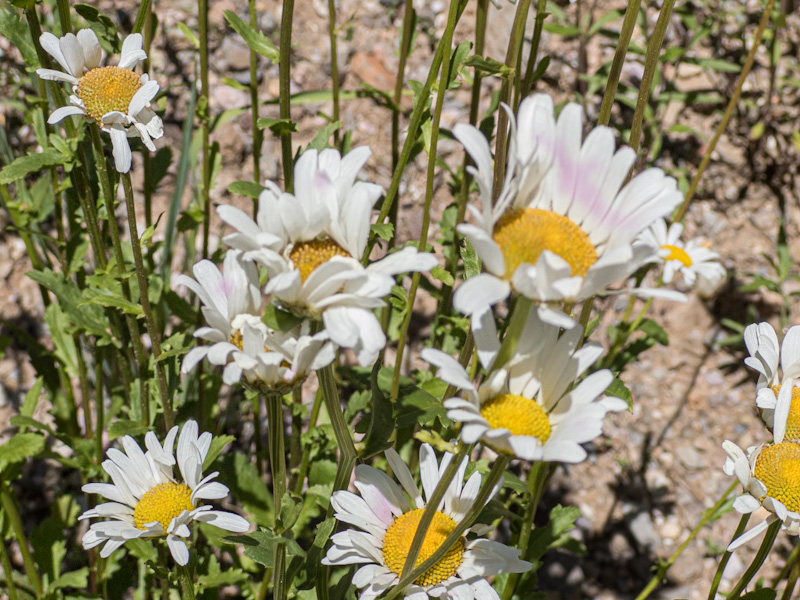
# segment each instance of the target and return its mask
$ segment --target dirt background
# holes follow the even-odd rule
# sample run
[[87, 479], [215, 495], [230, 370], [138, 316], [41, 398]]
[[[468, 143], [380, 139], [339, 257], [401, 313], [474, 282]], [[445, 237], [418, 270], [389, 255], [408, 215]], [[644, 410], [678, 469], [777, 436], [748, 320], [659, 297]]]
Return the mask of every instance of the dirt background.
[[[722, 473], [722, 441], [729, 438], [744, 447], [770, 439], [754, 411], [754, 377], [742, 367], [743, 347], [717, 345], [733, 332], [722, 325], [725, 319], [747, 324], [755, 319], [776, 323], [782, 301], [778, 293], [739, 291], [753, 274], [771, 275], [768, 257], [774, 256], [779, 222], [785, 218], [791, 256], [799, 258], [796, 127], [799, 97], [790, 80], [797, 77], [798, 18], [791, 14], [776, 35], [782, 44], [775, 67], [763, 45], [744, 89], [743, 99], [716, 151], [686, 218], [686, 237], [701, 236], [720, 254], [730, 276], [723, 289], [708, 299], [690, 293], [686, 304], [655, 303], [651, 314], [669, 333], [670, 346], [652, 348], [623, 376], [634, 394], [634, 411], [609, 417], [605, 437], [596, 441], [589, 462], [558, 469], [541, 511], [560, 502], [579, 506], [582, 516], [575, 534], [587, 543], [588, 553], [583, 559], [555, 551], [541, 572], [541, 586], [551, 598], [633, 598], [649, 579], [654, 561], [672, 554], [702, 515], [733, 482]], [[391, 91], [398, 68], [396, 49], [403, 12], [396, 0], [342, 0], [338, 9], [341, 89], [358, 90], [364, 84]], [[0, 271], [4, 300], [0, 305], [0, 330], [13, 338], [0, 361], [0, 426], [6, 424], [34, 379], [29, 358], [17, 350], [9, 323], [45, 339], [39, 290], [24, 274], [31, 268], [21, 239], [0, 230]], [[178, 28], [180, 22], [197, 31], [194, 2], [163, 0], [154, 5], [161, 26], [153, 44], [151, 74], [164, 87], [165, 137], [156, 144], [179, 148], [188, 92], [198, 60], [194, 48]], [[656, 129], [666, 133], [663, 148], [654, 164], [691, 179], [725, 105], [671, 103], [658, 107]], [[544, 32], [541, 55], [549, 55], [552, 63], [536, 89], [566, 100], [587, 89], [582, 74], [594, 74], [613, 57], [614, 43], [601, 35], [581, 40]], [[248, 93], [224, 84], [222, 77], [248, 82], [248, 48], [225, 23], [223, 12], [231, 9], [246, 18], [246, 5], [240, 1], [211, 1], [211, 113], [249, 106]], [[295, 5], [292, 92], [330, 89], [330, 57], [327, 34], [327, 2], [312, 0]], [[712, 1], [677, 6], [715, 24], [712, 35], [692, 50], [692, 56], [721, 58], [742, 65], [761, 10], [758, 2]], [[719, 552], [728, 542], [739, 516], [730, 513], [700, 533], [668, 573], [668, 582], [653, 597], [705, 599]], [[374, 150], [363, 176], [387, 187], [391, 176], [390, 113], [368, 98], [342, 101], [343, 128], [353, 131], [353, 145], [369, 144]], [[252, 178], [252, 120], [248, 110], [218, 127], [211, 138], [219, 143], [223, 164], [211, 196], [214, 202], [248, 203], [226, 192], [229, 183]], [[446, 17], [446, 1], [415, 2], [420, 30], [407, 69], [407, 79], [424, 80]], [[677, 68], [667, 64], [655, 95], [670, 87], [679, 91], [715, 91], [726, 103], [738, 76], [684, 64]], [[421, 225], [425, 159], [422, 155], [407, 170], [400, 191], [400, 239], [416, 238]], [[500, 0], [500, 9], [491, 6], [486, 55], [502, 61], [514, 13], [513, 5]], [[294, 148], [306, 145], [326, 122], [331, 103], [316, 103], [293, 107], [292, 117], [298, 124]], [[572, 23], [596, 19], [613, 8], [624, 12], [626, 2], [597, 0], [593, 3], [558, 3]], [[468, 118], [469, 85], [448, 95], [441, 123], [446, 129]], [[259, 28], [277, 43], [281, 12], [280, 2], [259, 1]], [[281, 180], [279, 141], [268, 133], [263, 147], [262, 176]], [[260, 98], [266, 101], [278, 98], [278, 67], [263, 59], [259, 63]], [[96, 4], [129, 31], [138, 3], [105, 0]], [[744, 571], [758, 543], [737, 551], [724, 574], [723, 591]], [[644, 66], [641, 54], [629, 54], [621, 79], [634, 98]], [[658, 6], [646, 1], [646, 21], [637, 26], [632, 43], [642, 48], [658, 17]], [[685, 45], [692, 31], [675, 15], [664, 40], [667, 47]], [[154, 199], [155, 214], [165, 210], [174, 184], [174, 165]], [[456, 33], [456, 42], [473, 38], [475, 3], [470, 3]], [[773, 574], [794, 541], [783, 534], [764, 573]], [[436, 176], [435, 219], [451, 200], [445, 177]], [[450, 139], [440, 141], [440, 155], [453, 166], [461, 163], [461, 148]], [[632, 111], [616, 104], [611, 122], [627, 130]], [[603, 90], [584, 98], [590, 124], [595, 120]], [[32, 133], [24, 127], [12, 132], [11, 145], [29, 143]], [[13, 62], [15, 50], [0, 38], [0, 52]], [[260, 116], [278, 117], [277, 104], [262, 106]], [[624, 309], [624, 300], [610, 303], [610, 321]], [[422, 317], [432, 311], [430, 299], [422, 298], [418, 308]], [[485, 80], [484, 106], [498, 81]], [[689, 125], [695, 132], [670, 131], [674, 124]], [[605, 28], [618, 30], [622, 17], [610, 21]], [[10, 108], [0, 104], [0, 118], [10, 118]], [[752, 129], [759, 122], [765, 127], [760, 138]], [[789, 281], [787, 293], [799, 289]]]

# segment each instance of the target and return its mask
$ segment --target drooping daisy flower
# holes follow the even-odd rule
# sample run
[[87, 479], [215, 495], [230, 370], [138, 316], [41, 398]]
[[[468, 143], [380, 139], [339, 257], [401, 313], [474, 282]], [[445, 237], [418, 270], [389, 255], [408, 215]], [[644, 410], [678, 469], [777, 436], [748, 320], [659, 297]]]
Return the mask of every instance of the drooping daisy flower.
[[434, 349], [424, 349], [421, 358], [440, 368], [439, 376], [448, 383], [464, 390], [467, 399], [454, 397], [444, 401], [449, 419], [462, 423], [461, 439], [468, 445], [479, 441], [502, 453], [531, 461], [552, 461], [576, 463], [586, 459], [586, 451], [579, 445], [602, 435], [602, 421], [607, 412], [625, 410], [628, 406], [621, 398], [600, 397], [614, 379], [611, 372], [604, 369], [590, 374], [573, 388], [576, 381], [602, 355], [603, 347], [589, 342], [578, 349], [582, 336], [581, 328], [568, 329], [559, 336], [559, 328], [542, 321], [535, 311], [531, 311], [514, 355], [504, 367], [491, 372], [477, 389], [462, 366], [450, 355]]
[[[599, 125], [582, 141], [583, 115], [580, 105], [568, 104], [555, 121], [551, 97], [539, 93], [521, 102], [517, 121], [510, 115], [511, 132], [506, 179], [497, 201], [492, 198], [492, 158], [486, 138], [477, 128], [459, 123], [453, 132], [477, 165], [470, 170], [480, 191], [482, 209], [469, 207], [478, 225], [462, 224], [457, 228], [473, 245], [487, 272], [465, 281], [454, 294], [454, 306], [463, 314], [478, 315], [507, 297], [513, 290], [537, 303], [541, 317], [563, 327], [572, 327], [574, 322], [560, 311], [547, 307], [547, 303], [574, 302], [610, 292], [610, 286], [628, 277], [651, 256], [650, 248], [632, 246], [637, 235], [657, 219], [669, 213], [682, 199], [675, 180], [656, 168], [647, 169], [621, 188], [637, 155], [627, 146], [616, 151], [613, 130]], [[657, 294], [679, 299], [674, 293], [639, 290], [639, 294]]]
[[60, 39], [48, 32], [41, 35], [40, 40], [43, 49], [60, 64], [64, 72], [51, 69], [38, 69], [36, 74], [43, 79], [69, 82], [74, 89], [70, 99], [71, 105], [56, 109], [48, 119], [48, 123], [54, 124], [71, 115], [83, 115], [99, 124], [102, 130], [110, 133], [116, 170], [121, 173], [129, 172], [131, 165], [131, 151], [127, 137], [139, 137], [150, 151], [157, 150], [151, 139], [159, 139], [163, 134], [162, 121], [150, 107], [150, 103], [158, 93], [159, 85], [146, 74], [139, 76], [134, 71], [137, 64], [146, 58], [141, 34], [131, 34], [124, 39], [120, 60], [117, 66], [100, 66], [102, 51], [95, 33], [90, 29], [83, 29], [76, 34], [68, 33]]
[[[776, 439], [800, 440], [800, 390], [796, 386], [793, 380], [800, 378], [800, 326], [791, 327], [785, 335], [783, 343], [779, 345], [777, 335], [769, 323], [752, 324], [745, 328], [744, 336], [745, 344], [750, 356], [745, 359], [745, 364], [760, 373], [757, 384], [757, 405], [760, 410], [762, 419], [769, 428], [773, 429], [773, 434]], [[779, 373], [779, 348], [782, 378]]]
[[384, 305], [383, 298], [390, 293], [398, 274], [432, 269], [438, 263], [433, 255], [408, 248], [392, 253], [364, 268], [360, 261], [368, 240], [372, 206], [383, 191], [375, 184], [355, 181], [357, 174], [370, 155], [369, 148], [360, 146], [343, 157], [334, 149], [305, 151], [294, 166], [295, 194], [283, 193], [270, 181], [260, 197], [257, 222], [233, 206], [218, 206], [220, 218], [238, 231], [223, 238], [229, 245], [245, 252], [245, 256], [266, 266], [270, 276], [265, 290], [285, 308], [300, 316], [322, 320], [331, 339], [340, 347], [354, 349], [362, 366], [372, 363], [387, 341], [373, 310]]
[[670, 283], [676, 273], [680, 272], [686, 285], [693, 286], [697, 277], [704, 277], [710, 281], [717, 281], [725, 276], [725, 269], [717, 260], [720, 255], [704, 246], [699, 240], [694, 239], [684, 244], [679, 240], [683, 230], [683, 224], [674, 222], [668, 229], [663, 219], [658, 219], [637, 238], [637, 242], [654, 249], [657, 256], [652, 262], [662, 262], [664, 266], [663, 279], [664, 283]]
[[770, 516], [741, 535], [728, 546], [729, 552], [734, 550], [760, 534], [771, 524], [780, 520], [782, 529], [792, 536], [800, 535], [800, 443], [776, 439], [774, 444], [763, 444], [749, 448], [746, 455], [735, 443], [725, 440], [723, 447], [728, 455], [723, 468], [724, 472], [729, 475], [735, 474], [744, 488], [744, 494], [736, 498], [733, 506], [740, 514], [749, 514], [762, 506], [771, 512]]
[[212, 481], [219, 474], [215, 472], [203, 478], [202, 467], [212, 440], [212, 435], [207, 432], [199, 435], [196, 421], [187, 421], [182, 427], [177, 445], [177, 460], [182, 482], [173, 476], [173, 467], [176, 463], [173, 447], [178, 427], [173, 427], [167, 435], [162, 446], [152, 431], [145, 435], [146, 453], [129, 435], [122, 438], [123, 452], [113, 448], [107, 452], [108, 459], [101, 464], [113, 483], [90, 483], [82, 487], [83, 492], [99, 494], [110, 500], [83, 513], [79, 519], [106, 518], [112, 519], [93, 523], [82, 541], [84, 549], [88, 549], [104, 544], [100, 556], [107, 557], [130, 539], [164, 537], [174, 559], [179, 565], [187, 565], [189, 558], [189, 550], [184, 540], [191, 536], [189, 526], [193, 521], [204, 522], [234, 533], [245, 533], [250, 527], [248, 520], [231, 512], [214, 510], [202, 501], [226, 498], [230, 490], [222, 484]]
[[[333, 543], [322, 563], [326, 565], [362, 564], [352, 581], [361, 592], [358, 600], [372, 600], [397, 584], [426, 502], [416, 485], [410, 470], [394, 450], [387, 450], [386, 457], [402, 488], [381, 471], [363, 464], [356, 467], [354, 484], [360, 495], [345, 491], [336, 491], [331, 498], [337, 520], [358, 527], [332, 535]], [[432, 567], [407, 588], [405, 597], [420, 600], [431, 598], [466, 600], [500, 599], [498, 595], [485, 578], [496, 574], [530, 571], [531, 563], [519, 559], [521, 551], [481, 537], [470, 539], [465, 535]], [[480, 474], [476, 472], [462, 485], [468, 459], [465, 458], [444, 496], [424, 539], [416, 564], [420, 564], [435, 552], [471, 508], [477, 496], [481, 483]], [[420, 474], [425, 498], [430, 498], [440, 478], [453, 456], [446, 452], [439, 466], [431, 445], [423, 444], [420, 449]], [[479, 525], [467, 530], [467, 534], [485, 535], [492, 528]], [[492, 495], [500, 488], [499, 483]]]

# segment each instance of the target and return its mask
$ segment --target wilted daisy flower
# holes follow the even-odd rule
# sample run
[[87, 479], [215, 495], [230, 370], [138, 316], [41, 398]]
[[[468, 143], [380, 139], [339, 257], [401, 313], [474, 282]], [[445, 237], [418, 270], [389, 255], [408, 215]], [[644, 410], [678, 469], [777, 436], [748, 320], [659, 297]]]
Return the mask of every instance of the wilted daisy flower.
[[[335, 534], [331, 538], [333, 543], [322, 563], [326, 565], [364, 564], [354, 575], [352, 582], [361, 592], [359, 600], [372, 600], [398, 583], [403, 566], [425, 506], [425, 500], [416, 485], [410, 470], [394, 450], [387, 450], [386, 457], [402, 488], [381, 471], [363, 464], [356, 467], [354, 484], [361, 496], [345, 491], [336, 491], [330, 499], [338, 520], [358, 527]], [[519, 559], [521, 551], [481, 537], [468, 539], [467, 534], [485, 535], [492, 528], [480, 525], [473, 527], [432, 567], [407, 588], [405, 598], [425, 600], [429, 597], [464, 600], [500, 598], [485, 578], [500, 573], [527, 572], [532, 564]], [[480, 474], [476, 472], [462, 485], [468, 459], [465, 457], [447, 490], [425, 537], [415, 565], [420, 564], [435, 552], [472, 507], [481, 484]], [[430, 498], [440, 478], [453, 456], [446, 452], [440, 466], [430, 445], [422, 444], [419, 455], [420, 473], [425, 498]], [[500, 488], [499, 483], [492, 495]]]
[[107, 451], [108, 459], [101, 464], [113, 483], [90, 483], [82, 487], [83, 492], [99, 494], [111, 501], [96, 506], [78, 517], [84, 519], [99, 517], [112, 519], [94, 523], [83, 537], [83, 548], [89, 549], [105, 543], [100, 553], [101, 557], [107, 557], [128, 540], [142, 538], [165, 537], [172, 556], [179, 565], [187, 565], [189, 558], [189, 550], [184, 540], [191, 536], [189, 525], [194, 521], [207, 523], [228, 531], [243, 533], [249, 529], [249, 521], [231, 512], [214, 510], [201, 501], [226, 498], [230, 490], [221, 483], [211, 481], [219, 474], [215, 472], [203, 478], [202, 467], [212, 440], [212, 435], [207, 432], [199, 436], [196, 421], [188, 421], [182, 427], [177, 445], [177, 460], [182, 482], [173, 477], [173, 466], [177, 463], [172, 449], [179, 427], [173, 427], [167, 435], [162, 446], [152, 431], [145, 435], [146, 453], [129, 435], [122, 438], [123, 451], [112, 448]]
[[717, 261], [719, 255], [705, 246], [698, 240], [694, 239], [684, 244], [679, 240], [684, 228], [681, 223], [673, 223], [668, 229], [664, 219], [658, 219], [637, 238], [637, 242], [652, 248], [658, 256], [652, 261], [664, 263], [663, 281], [667, 284], [671, 282], [676, 272], [680, 272], [686, 285], [693, 286], [697, 277], [704, 277], [710, 281], [719, 280], [725, 276], [725, 268]]
[[607, 412], [627, 409], [626, 401], [613, 397], [600, 397], [614, 379], [611, 371], [604, 369], [590, 374], [573, 388], [574, 383], [602, 355], [603, 347], [589, 342], [578, 349], [582, 336], [581, 328], [568, 329], [559, 338], [559, 328], [543, 322], [535, 311], [531, 311], [514, 355], [505, 367], [491, 371], [477, 389], [464, 369], [452, 356], [435, 349], [424, 349], [421, 355], [423, 359], [440, 368], [439, 376], [448, 383], [465, 391], [466, 399], [454, 397], [444, 401], [449, 419], [462, 423], [461, 439], [468, 445], [479, 441], [499, 452], [531, 461], [551, 461], [576, 463], [586, 459], [586, 452], [580, 445], [602, 434], [602, 421]]
[[[756, 402], [766, 425], [772, 429], [775, 438], [794, 440], [800, 440], [800, 390], [794, 385], [794, 380], [800, 377], [800, 326], [791, 327], [785, 335], [783, 343], [779, 345], [777, 335], [769, 323], [752, 324], [745, 328], [744, 336], [745, 344], [750, 356], [745, 359], [745, 364], [759, 373]], [[779, 374], [779, 348], [782, 378]]]
[[747, 456], [734, 442], [724, 441], [723, 447], [728, 455], [723, 468], [724, 472], [729, 475], [735, 474], [744, 488], [745, 494], [735, 499], [734, 508], [740, 513], [748, 515], [762, 506], [773, 513], [763, 521], [741, 535], [728, 546], [729, 552], [734, 550], [760, 534], [773, 522], [781, 521], [781, 528], [789, 534], [795, 536], [800, 535], [800, 444], [776, 438], [775, 443], [756, 446], [748, 449]]
[[283, 193], [271, 181], [260, 195], [257, 222], [233, 206], [218, 206], [220, 218], [238, 231], [225, 237], [225, 242], [267, 267], [269, 278], [265, 292], [272, 295], [285, 308], [300, 316], [322, 320], [331, 339], [340, 347], [353, 349], [362, 365], [371, 364], [387, 341], [373, 310], [384, 305], [383, 298], [390, 293], [397, 274], [431, 269], [438, 263], [433, 255], [406, 248], [364, 267], [360, 261], [368, 240], [372, 207], [382, 191], [378, 185], [354, 180], [371, 153], [368, 147], [359, 147], [343, 157], [334, 149], [307, 151], [300, 156], [294, 170], [295, 194]]
[[150, 151], [157, 150], [151, 139], [159, 139], [163, 134], [162, 121], [150, 107], [150, 103], [158, 93], [159, 85], [146, 74], [139, 76], [133, 70], [139, 62], [146, 59], [141, 34], [131, 34], [124, 39], [120, 60], [117, 66], [99, 66], [102, 54], [101, 48], [95, 33], [90, 29], [83, 29], [76, 34], [68, 33], [60, 39], [48, 32], [41, 35], [40, 40], [43, 49], [60, 64], [64, 72], [51, 69], [38, 69], [37, 74], [43, 79], [69, 82], [73, 87], [73, 93], [70, 97], [71, 106], [60, 107], [51, 114], [47, 123], [54, 124], [71, 115], [83, 115], [99, 124], [102, 130], [108, 132], [111, 137], [116, 170], [121, 173], [129, 172], [131, 165], [131, 152], [127, 137], [139, 137]]
[[[462, 224], [457, 228], [473, 245], [487, 272], [465, 281], [454, 294], [454, 305], [462, 314], [479, 314], [508, 296], [512, 290], [538, 303], [541, 316], [556, 325], [571, 327], [574, 323], [560, 311], [547, 307], [545, 303], [582, 301], [592, 296], [610, 292], [610, 286], [629, 276], [651, 256], [650, 248], [632, 246], [637, 235], [657, 219], [669, 213], [682, 199], [675, 180], [656, 168], [647, 169], [621, 188], [636, 158], [636, 153], [626, 146], [616, 151], [613, 130], [599, 125], [582, 142], [583, 112], [579, 104], [567, 104], [555, 121], [551, 97], [539, 93], [521, 102], [517, 121], [512, 116], [506, 181], [496, 202], [492, 196], [492, 158], [486, 138], [475, 126], [457, 124], [454, 133], [476, 164], [470, 170], [480, 190], [482, 209], [470, 207], [478, 225]], [[657, 292], [662, 295], [676, 297], [674, 293]]]

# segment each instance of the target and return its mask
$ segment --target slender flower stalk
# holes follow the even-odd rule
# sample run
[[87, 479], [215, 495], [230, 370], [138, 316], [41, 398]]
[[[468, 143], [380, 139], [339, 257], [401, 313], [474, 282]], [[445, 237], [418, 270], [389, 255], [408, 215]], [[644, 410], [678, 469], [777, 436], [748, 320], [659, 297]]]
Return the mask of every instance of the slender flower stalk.
[[[708, 600], [714, 600], [725, 569], [729, 560], [733, 553], [734, 552], [726, 550], [721, 557], [710, 588], [708, 596]], [[735, 531], [730, 541], [732, 541], [738, 538], [744, 531], [750, 518], [750, 514], [743, 514]]]
[[[518, 96], [519, 98], [523, 98], [530, 94], [534, 83], [533, 78], [537, 61], [539, 48], [544, 21], [548, 14], [546, 11], [546, 0], [538, 0], [537, 9], [532, 40], [525, 75]], [[515, 106], [518, 106], [520, 100], [515, 100]]]
[[790, 568], [789, 577], [780, 600], [790, 600], [800, 574], [800, 551], [800, 544], [797, 544], [787, 560], [787, 564]]
[[644, 72], [639, 89], [639, 93], [630, 131], [629, 146], [638, 153], [640, 142], [644, 113], [647, 107], [653, 80], [658, 64], [658, 60], [664, 37], [671, 15], [675, 0], [664, 0], [659, 15], [655, 28], [647, 46]]
[[631, 37], [641, 5], [641, 0], [629, 0], [619, 37], [617, 43], [611, 68], [606, 83], [606, 87], [598, 118], [598, 125], [608, 125], [612, 108], [615, 98], [619, 80]]
[[323, 399], [333, 428], [340, 454], [337, 470], [334, 481], [333, 491], [345, 489], [349, 482], [356, 456], [356, 452], [349, 426], [345, 420], [342, 410], [333, 370], [333, 363], [317, 371]]
[[[336, 9], [334, 0], [328, 0], [327, 6], [328, 10], [328, 30], [330, 43], [331, 61], [332, 99], [332, 121], [335, 122], [339, 121], [340, 111], [340, 95], [338, 65], [338, 47], [337, 40], [338, 36], [336, 22]], [[339, 134], [337, 129], [334, 133], [334, 147], [338, 147]], [[398, 80], [402, 81], [402, 77]]]
[[400, 44], [398, 69], [393, 98], [394, 105], [392, 108], [392, 168], [396, 169], [398, 164], [399, 156], [399, 135], [400, 105], [405, 78], [405, 72], [407, 60], [413, 36], [413, 28], [412, 28], [414, 13], [413, 0], [406, 0], [404, 6], [404, 13], [402, 29], [402, 36]]
[[747, 585], [756, 574], [763, 564], [767, 557], [774, 543], [781, 526], [781, 521], [776, 521], [769, 526], [759, 549], [750, 565], [737, 583], [727, 596], [727, 600], [737, 600], [745, 589]]
[[[249, 88], [250, 94], [253, 143], [252, 149], [253, 157], [253, 181], [258, 184], [261, 184], [261, 175], [260, 164], [264, 135], [263, 130], [257, 126], [259, 115], [258, 78], [257, 79], [258, 65], [258, 54], [251, 47], [249, 59]], [[248, 0], [248, 8], [250, 25], [254, 30], [258, 30], [258, 24], [256, 0]], [[253, 213], [254, 217], [257, 215], [258, 203], [254, 198], [253, 205]]]
[[[292, 28], [294, 5], [294, 0], [285, 0], [282, 4], [282, 10], [280, 34], [279, 63], [279, 99], [280, 119], [291, 121], [290, 99], [291, 63]], [[293, 179], [293, 163], [292, 140], [290, 128], [285, 127], [281, 133], [281, 143], [284, 180], [284, 189], [288, 192], [292, 193], [294, 188]]]
[[122, 179], [126, 204], [130, 237], [139, 289], [139, 300], [144, 313], [147, 331], [151, 341], [159, 390], [163, 404], [166, 428], [170, 429], [174, 423], [171, 397], [169, 393], [164, 364], [159, 358], [161, 354], [161, 336], [152, 307], [149, 300], [149, 286], [141, 249], [136, 220], [134, 200], [130, 172], [122, 173]]
[[208, 0], [198, 0], [198, 20], [200, 71], [200, 95], [197, 112], [202, 132], [202, 155], [201, 162], [203, 226], [202, 258], [207, 259], [209, 255], [210, 218], [210, 196], [211, 174], [210, 147], [210, 101], [209, 78], [208, 17]]
[[[10, 528], [17, 542], [23, 562], [23, 566], [28, 579], [36, 593], [36, 597], [42, 597], [43, 593], [42, 583], [26, 537], [20, 513], [15, 500], [11, 494], [8, 484], [4, 482], [0, 482], [0, 505], [8, 519]], [[13, 571], [6, 571], [6, 575], [10, 580], [13, 576]]]
[[[265, 397], [269, 427], [269, 444], [272, 481], [274, 516], [276, 529], [279, 523], [283, 497], [286, 492], [286, 466], [284, 446], [284, 429], [282, 397], [278, 394], [273, 394]], [[275, 544], [273, 579], [273, 599], [278, 600], [286, 600], [286, 544]]]
[[182, 600], [195, 600], [194, 579], [190, 565], [186, 566], [179, 566], [178, 568], [180, 576], [180, 584], [182, 592]]

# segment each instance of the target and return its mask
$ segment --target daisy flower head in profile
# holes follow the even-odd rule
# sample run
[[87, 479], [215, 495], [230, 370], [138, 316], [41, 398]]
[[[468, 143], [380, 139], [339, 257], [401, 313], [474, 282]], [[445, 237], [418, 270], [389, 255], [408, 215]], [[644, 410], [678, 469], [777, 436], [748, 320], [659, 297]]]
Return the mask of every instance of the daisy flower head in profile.
[[71, 115], [82, 115], [95, 122], [111, 137], [115, 167], [118, 172], [127, 173], [131, 167], [131, 152], [128, 137], [139, 137], [150, 152], [156, 150], [152, 140], [163, 136], [163, 123], [149, 105], [159, 91], [158, 83], [151, 80], [147, 74], [137, 75], [134, 70], [138, 63], [146, 59], [142, 35], [137, 33], [127, 36], [123, 43], [119, 63], [115, 66], [100, 66], [102, 51], [96, 35], [91, 29], [82, 29], [76, 34], [69, 33], [60, 38], [48, 32], [40, 36], [41, 47], [60, 64], [64, 71], [42, 68], [37, 70], [38, 76], [43, 79], [66, 82], [72, 85], [73, 94], [69, 97], [70, 105], [58, 108], [49, 116], [48, 123], [54, 124]]
[[466, 444], [480, 442], [503, 454], [529, 461], [581, 462], [588, 456], [581, 444], [602, 435], [602, 423], [606, 413], [625, 410], [628, 404], [620, 398], [601, 396], [614, 379], [611, 371], [604, 369], [592, 373], [573, 385], [602, 354], [602, 346], [590, 342], [579, 347], [582, 336], [581, 328], [568, 329], [559, 336], [560, 329], [542, 320], [536, 311], [531, 311], [514, 354], [502, 368], [492, 370], [478, 388], [473, 384], [464, 368], [450, 355], [435, 349], [423, 349], [422, 358], [439, 368], [439, 378], [464, 391], [466, 398], [453, 397], [444, 401], [448, 418], [462, 424], [461, 439]]
[[[453, 455], [446, 452], [440, 465], [431, 446], [423, 443], [419, 454], [420, 474], [424, 495], [419, 490], [408, 467], [394, 450], [387, 450], [386, 457], [401, 486], [380, 470], [364, 465], [356, 467], [354, 484], [359, 494], [343, 491], [336, 491], [331, 497], [336, 519], [356, 527], [331, 536], [332, 544], [322, 562], [326, 565], [362, 564], [352, 579], [361, 592], [358, 600], [372, 600], [397, 584], [426, 503], [426, 498], [430, 498]], [[447, 551], [441, 559], [407, 588], [405, 598], [424, 600], [431, 598], [466, 600], [500, 599], [486, 578], [500, 573], [516, 573], [530, 571], [532, 564], [519, 559], [520, 551], [484, 537], [493, 528], [483, 525], [475, 525]], [[468, 458], [464, 457], [426, 533], [416, 564], [420, 564], [434, 553], [473, 506], [481, 484], [481, 476], [477, 471], [463, 484]], [[492, 492], [490, 498], [501, 488], [499, 483]]]
[[[574, 326], [572, 319], [547, 303], [582, 301], [594, 295], [612, 293], [611, 286], [633, 274], [651, 255], [651, 249], [632, 245], [637, 235], [660, 217], [667, 215], [683, 199], [675, 180], [657, 168], [646, 169], [622, 187], [637, 156], [628, 146], [615, 151], [614, 130], [603, 126], [595, 127], [583, 140], [583, 111], [579, 104], [566, 104], [556, 121], [551, 97], [538, 93], [522, 101], [516, 119], [510, 114], [509, 152], [504, 185], [495, 202], [492, 195], [493, 161], [487, 140], [477, 127], [458, 123], [453, 132], [476, 164], [470, 170], [480, 191], [481, 207], [469, 206], [476, 223], [459, 225], [458, 230], [469, 240], [480, 257], [486, 272], [463, 282], [454, 295], [454, 305], [462, 314], [479, 315], [514, 291], [534, 301], [542, 318], [566, 328]], [[639, 289], [637, 293], [682, 298], [674, 292]]]
[[703, 277], [709, 281], [718, 281], [725, 277], [725, 269], [718, 261], [720, 255], [705, 246], [700, 240], [694, 239], [684, 244], [680, 240], [683, 229], [682, 223], [674, 223], [667, 228], [666, 222], [662, 219], [658, 219], [637, 238], [637, 242], [653, 249], [656, 255], [651, 262], [660, 262], [664, 264], [663, 283], [670, 283], [676, 273], [681, 273], [685, 285], [692, 286], [699, 277]]
[[[212, 435], [208, 432], [198, 435], [197, 422], [189, 420], [183, 426], [177, 441], [177, 457], [172, 450], [178, 430], [177, 425], [169, 431], [162, 446], [153, 432], [148, 432], [145, 437], [146, 453], [129, 435], [122, 438], [123, 451], [112, 448], [107, 452], [108, 459], [101, 464], [113, 483], [90, 483], [82, 487], [83, 492], [98, 494], [110, 500], [83, 513], [79, 519], [100, 518], [111, 519], [93, 523], [83, 537], [83, 548], [88, 549], [104, 544], [100, 556], [105, 558], [130, 539], [166, 537], [167, 544], [176, 563], [183, 566], [189, 562], [189, 550], [185, 542], [191, 535], [190, 526], [193, 521], [203, 522], [237, 534], [249, 531], [250, 523], [238, 514], [213, 509], [203, 501], [224, 499], [230, 490], [222, 484], [213, 481], [219, 473], [215, 472], [203, 477], [202, 467], [212, 441]], [[174, 477], [173, 468], [177, 462], [181, 478]]]
[[407, 272], [429, 270], [438, 264], [435, 256], [408, 247], [363, 267], [360, 260], [367, 244], [373, 206], [383, 191], [379, 185], [355, 180], [371, 153], [368, 147], [359, 147], [342, 156], [335, 149], [308, 150], [301, 155], [294, 168], [295, 194], [280, 191], [271, 181], [260, 195], [256, 221], [232, 205], [217, 208], [220, 218], [236, 231], [223, 238], [225, 242], [266, 267], [270, 276], [265, 291], [272, 295], [281, 306], [299, 316], [322, 321], [332, 341], [340, 347], [352, 349], [363, 366], [372, 363], [387, 341], [373, 310], [384, 305], [383, 298], [388, 295], [395, 284], [395, 276]]
[[749, 357], [745, 358], [745, 364], [759, 373], [756, 403], [763, 421], [773, 432], [774, 437], [796, 441], [800, 441], [800, 391], [794, 381], [800, 377], [800, 326], [790, 327], [780, 345], [776, 333], [769, 323], [764, 322], [756, 324], [752, 324], [745, 328], [744, 338]]

